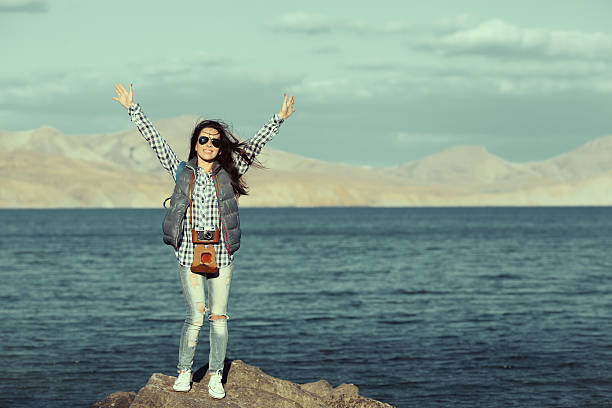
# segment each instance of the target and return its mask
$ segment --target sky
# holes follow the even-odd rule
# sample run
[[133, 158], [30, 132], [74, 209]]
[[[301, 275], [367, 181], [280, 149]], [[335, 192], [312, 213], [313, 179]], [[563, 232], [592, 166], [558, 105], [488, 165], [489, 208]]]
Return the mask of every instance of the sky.
[[242, 139], [250, 137], [280, 107], [284, 93], [295, 94], [295, 114], [282, 125], [280, 133], [268, 145], [275, 149], [330, 162], [369, 166], [392, 166], [413, 161], [458, 145], [484, 145], [491, 153], [513, 162], [544, 160], [563, 153], [612, 132], [612, 1], [522, 0], [505, 1], [483, 0], [378, 1], [374, 2], [336, 1], [177, 1], [0, 0], [0, 130], [27, 130], [49, 125], [75, 137], [95, 137], [132, 128], [125, 109], [113, 100], [115, 83], [133, 84], [135, 99], [152, 121], [186, 114], [226, 120]]

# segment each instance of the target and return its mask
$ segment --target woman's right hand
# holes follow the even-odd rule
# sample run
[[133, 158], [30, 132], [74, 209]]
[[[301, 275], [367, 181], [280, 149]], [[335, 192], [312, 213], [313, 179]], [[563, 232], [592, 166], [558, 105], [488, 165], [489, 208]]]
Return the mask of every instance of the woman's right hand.
[[116, 83], [115, 87], [118, 97], [111, 98], [117, 101], [123, 106], [127, 109], [132, 105], [133, 101], [133, 96], [132, 85], [131, 83], [128, 92], [120, 83]]

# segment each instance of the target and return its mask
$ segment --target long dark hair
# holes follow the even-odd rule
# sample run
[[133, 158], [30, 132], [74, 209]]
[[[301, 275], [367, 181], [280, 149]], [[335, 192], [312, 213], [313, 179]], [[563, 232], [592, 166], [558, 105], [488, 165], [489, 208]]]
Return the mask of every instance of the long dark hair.
[[238, 155], [250, 165], [254, 165], [257, 167], [263, 167], [255, 158], [251, 158], [244, 149], [246, 143], [238, 140], [231, 132], [228, 125], [219, 120], [201, 120], [195, 127], [192, 133], [190, 144], [189, 160], [197, 156], [196, 147], [202, 129], [207, 128], [211, 128], [217, 130], [220, 136], [221, 142], [218, 155], [215, 159], [230, 176], [231, 182], [235, 197], [248, 194], [248, 188], [238, 171], [234, 158], [234, 153]]

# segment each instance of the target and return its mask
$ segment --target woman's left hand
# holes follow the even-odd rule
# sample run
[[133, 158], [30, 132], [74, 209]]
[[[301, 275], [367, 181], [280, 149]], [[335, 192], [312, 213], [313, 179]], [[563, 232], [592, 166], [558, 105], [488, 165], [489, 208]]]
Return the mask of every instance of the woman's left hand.
[[283, 103], [280, 111], [277, 115], [283, 120], [288, 118], [294, 111], [295, 113], [294, 106], [294, 96], [292, 95], [288, 98], [286, 93], [284, 97]]

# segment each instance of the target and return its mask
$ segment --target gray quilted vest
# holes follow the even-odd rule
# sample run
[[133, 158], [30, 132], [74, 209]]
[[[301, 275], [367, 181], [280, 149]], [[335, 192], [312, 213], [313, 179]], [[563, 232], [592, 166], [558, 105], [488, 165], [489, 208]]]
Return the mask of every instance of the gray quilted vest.
[[[181, 243], [187, 210], [189, 206], [189, 186], [192, 173], [198, 175], [195, 171], [197, 167], [197, 156], [185, 164], [185, 168], [178, 175], [173, 193], [170, 199], [170, 205], [162, 223], [163, 239], [165, 243], [178, 249]], [[213, 181], [219, 193], [218, 199], [221, 217], [221, 232], [224, 236], [230, 255], [239, 250], [241, 233], [237, 202], [234, 195], [230, 177], [228, 173], [215, 161], [212, 170]]]

